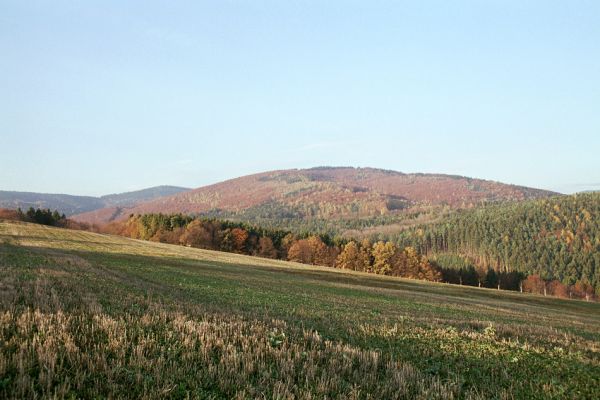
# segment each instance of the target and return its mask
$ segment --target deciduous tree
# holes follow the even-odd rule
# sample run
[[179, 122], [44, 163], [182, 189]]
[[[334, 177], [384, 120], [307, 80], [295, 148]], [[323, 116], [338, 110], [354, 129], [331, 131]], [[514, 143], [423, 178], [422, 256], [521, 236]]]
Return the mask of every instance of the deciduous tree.
[[397, 249], [395, 245], [391, 242], [387, 242], [379, 241], [374, 244], [372, 249], [373, 263], [373, 272], [384, 275], [390, 273], [392, 269], [392, 262], [393, 258], [396, 253]]
[[258, 247], [258, 255], [262, 257], [269, 258], [277, 258], [277, 251], [274, 246], [271, 238], [267, 236], [261, 236], [259, 240]]
[[531, 293], [544, 294], [546, 291], [546, 283], [539, 275], [535, 274], [527, 277], [522, 283], [523, 291]]
[[365, 261], [362, 256], [360, 246], [354, 241], [349, 241], [344, 247], [342, 251], [337, 258], [335, 265], [337, 268], [355, 270], [360, 271], [364, 271], [366, 268]]

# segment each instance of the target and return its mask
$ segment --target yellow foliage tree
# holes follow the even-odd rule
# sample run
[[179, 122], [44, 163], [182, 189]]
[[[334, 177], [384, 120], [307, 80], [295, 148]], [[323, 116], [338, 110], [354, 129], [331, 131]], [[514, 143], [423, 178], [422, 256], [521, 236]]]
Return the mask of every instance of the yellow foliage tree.
[[373, 272], [380, 274], [390, 274], [392, 267], [392, 262], [393, 258], [396, 253], [397, 249], [395, 245], [391, 242], [387, 242], [379, 241], [374, 244], [372, 249], [373, 263]]
[[369, 260], [365, 253], [359, 246], [355, 241], [351, 241], [345, 245], [342, 251], [338, 256], [335, 263], [336, 268], [347, 269], [358, 271], [366, 271], [369, 266]]

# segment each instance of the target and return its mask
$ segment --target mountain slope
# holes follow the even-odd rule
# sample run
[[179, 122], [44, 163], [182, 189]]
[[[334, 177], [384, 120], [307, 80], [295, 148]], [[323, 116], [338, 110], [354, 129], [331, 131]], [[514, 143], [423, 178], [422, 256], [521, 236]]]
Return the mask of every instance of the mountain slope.
[[90, 211], [107, 206], [100, 198], [88, 196], [78, 196], [63, 194], [51, 194], [28, 192], [6, 191], [0, 191], [0, 208], [16, 209], [20, 208], [24, 210], [30, 207], [37, 208], [57, 210], [68, 215]]
[[408, 174], [380, 169], [340, 167], [336, 168], [322, 167], [313, 169], [272, 171], [242, 177], [151, 201], [131, 207], [112, 207], [74, 216], [78, 220], [85, 222], [102, 223], [124, 218], [133, 213], [164, 212], [200, 213], [249, 221], [271, 222], [275, 224], [312, 221], [349, 220], [407, 215], [411, 212], [443, 207], [462, 208], [489, 202], [514, 201], [546, 197], [557, 194], [541, 190], [458, 176], [434, 174]]
[[190, 189], [172, 186], [159, 186], [135, 191], [117, 194], [113, 194], [100, 197], [84, 196], [78, 196], [63, 194], [52, 194], [29, 192], [7, 191], [0, 191], [0, 208], [16, 209], [20, 208], [24, 210], [30, 207], [46, 209], [56, 210], [69, 216], [75, 214], [83, 213], [107, 207], [124, 206], [132, 206], [140, 202], [152, 200], [164, 196], [168, 196], [185, 191]]
[[162, 197], [169, 196], [190, 190], [189, 188], [163, 185], [140, 190], [101, 196], [100, 198], [105, 204], [105, 206], [130, 206], [142, 202], [153, 200]]
[[[465, 261], [462, 267], [469, 264], [487, 269], [492, 268], [498, 271], [515, 271], [538, 275], [547, 280], [555, 279], [566, 285], [572, 285], [579, 281], [593, 286], [600, 296], [600, 193], [586, 193], [518, 203], [494, 206], [454, 213], [439, 223], [416, 227], [390, 238], [404, 246], [412, 246], [431, 257], [452, 255]], [[456, 259], [442, 257], [441, 265], [446, 267], [445, 262], [451, 261], [456, 264]]]

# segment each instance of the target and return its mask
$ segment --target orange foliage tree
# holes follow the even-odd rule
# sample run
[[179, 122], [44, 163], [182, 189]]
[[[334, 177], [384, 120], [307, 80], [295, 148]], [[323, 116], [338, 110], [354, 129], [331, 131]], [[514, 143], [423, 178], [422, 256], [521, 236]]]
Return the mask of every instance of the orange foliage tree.
[[567, 286], [566, 286], [559, 281], [557, 280], [552, 280], [554, 281], [549, 282], [547, 286], [547, 291], [550, 295], [562, 298], [568, 298], [569, 296], [569, 292]]
[[594, 293], [594, 289], [588, 282], [579, 280], [571, 288], [573, 295], [579, 298], [584, 299], [588, 301], [593, 297]]
[[392, 275], [413, 279], [417, 279], [433, 281], [441, 281], [442, 277], [441, 272], [428, 261], [426, 257], [419, 255], [413, 247], [406, 247], [404, 250], [396, 252], [392, 262], [393, 264]]
[[16, 221], [22, 220], [21, 215], [18, 211], [9, 209], [0, 209], [0, 219]]
[[249, 235], [247, 231], [241, 228], [233, 228], [230, 233], [233, 247], [233, 251], [237, 253], [243, 253], [245, 249], [245, 245]]
[[522, 287], [524, 292], [541, 294], [546, 294], [546, 283], [539, 275], [535, 274], [527, 277], [522, 283]]
[[319, 237], [315, 236], [308, 237], [310, 238], [298, 240], [292, 243], [288, 251], [288, 260], [307, 264], [320, 265], [327, 265], [329, 256], [327, 247]]

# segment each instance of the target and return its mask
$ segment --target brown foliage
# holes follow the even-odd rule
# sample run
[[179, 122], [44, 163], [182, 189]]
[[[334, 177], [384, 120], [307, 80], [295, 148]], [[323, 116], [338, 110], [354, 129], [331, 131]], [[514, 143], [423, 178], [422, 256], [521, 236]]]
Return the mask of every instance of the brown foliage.
[[578, 298], [584, 299], [588, 301], [593, 298], [594, 290], [592, 286], [587, 282], [581, 281], [577, 281], [571, 288], [573, 295]]
[[99, 232], [102, 233], [118, 235], [138, 239], [141, 237], [137, 220], [133, 219], [129, 219], [126, 221], [115, 221], [104, 225], [99, 228]]
[[421, 257], [420, 272], [420, 279], [428, 280], [429, 281], [438, 282], [442, 281], [442, 273], [424, 257]]
[[413, 247], [407, 247], [402, 251], [397, 251], [393, 259], [393, 264], [392, 275], [414, 279], [433, 281], [441, 281], [442, 277], [441, 272], [428, 261], [426, 257], [419, 255]]
[[15, 210], [0, 208], [0, 219], [15, 221], [20, 221], [21, 219], [19, 213]]
[[311, 236], [306, 239], [301, 239], [293, 242], [288, 251], [288, 260], [307, 264], [318, 265], [328, 265], [330, 261], [330, 255], [326, 246], [318, 236]]
[[189, 223], [184, 232], [181, 236], [179, 240], [180, 243], [189, 246], [201, 248], [206, 248], [210, 249], [214, 248], [213, 234], [210, 228], [205, 224], [203, 224], [201, 220], [196, 220]]
[[166, 231], [160, 230], [149, 240], [163, 243], [180, 244], [180, 241], [185, 231], [185, 228], [177, 228], [170, 231]]
[[261, 257], [270, 258], [277, 258], [277, 251], [274, 246], [273, 242], [271, 238], [266, 236], [262, 236], [264, 237], [260, 237], [258, 244], [258, 250], [257, 255]]
[[535, 274], [527, 277], [522, 283], [522, 287], [524, 292], [541, 294], [546, 294], [546, 283], [539, 275]]
[[398, 203], [402, 206], [406, 203], [421, 203], [446, 204], [457, 208], [487, 200], [538, 198], [548, 196], [550, 192], [507, 185], [495, 182], [452, 176], [428, 174], [406, 174], [369, 168], [321, 168], [317, 169], [274, 171], [247, 176], [140, 204], [134, 207], [119, 209], [114, 207], [97, 210], [76, 216], [78, 220], [93, 223], [103, 223], [115, 218], [124, 218], [131, 213], [142, 214], [154, 212], [173, 213], [185, 210], [190, 213], [201, 213], [217, 208], [228, 211], [241, 211], [277, 200], [284, 206], [292, 206], [296, 204], [315, 204], [325, 218], [336, 218], [349, 212], [351, 203], [359, 205], [360, 213], [365, 215], [393, 211]]
[[247, 231], [241, 228], [233, 228], [230, 232], [231, 239], [231, 243], [233, 252], [239, 253], [243, 253], [245, 249], [245, 245], [249, 235]]
[[393, 264], [393, 275], [404, 277], [412, 279], [419, 279], [420, 271], [420, 265], [421, 261], [419, 256], [413, 247], [406, 247], [403, 251], [399, 251], [394, 255]]
[[569, 296], [569, 292], [567, 286], [566, 286], [559, 281], [558, 280], [554, 280], [547, 284], [547, 293], [554, 296], [562, 298], [568, 298]]

